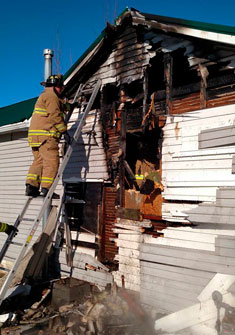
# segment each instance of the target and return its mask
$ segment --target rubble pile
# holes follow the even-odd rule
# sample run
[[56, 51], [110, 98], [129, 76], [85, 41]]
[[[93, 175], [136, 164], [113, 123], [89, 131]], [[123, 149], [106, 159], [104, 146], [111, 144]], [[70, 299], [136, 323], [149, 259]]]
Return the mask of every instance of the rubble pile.
[[117, 289], [116, 285], [108, 286], [105, 290], [101, 291], [95, 286], [90, 286], [91, 289], [88, 295], [83, 284], [78, 287], [85, 292], [84, 296], [80, 295], [79, 299], [75, 301], [57, 306], [53, 305], [53, 300], [59, 301], [53, 298], [53, 291], [49, 300], [48, 299], [48, 289], [44, 294], [47, 298], [36, 303], [27, 310], [16, 313], [14, 319], [9, 322], [2, 325], [1, 330], [1, 335], [16, 335], [20, 334], [29, 335], [52, 335], [56, 334], [65, 335], [77, 335], [84, 334], [88, 335], [95, 334], [99, 335], [104, 334], [109, 335], [134, 335], [153, 334], [151, 323], [147, 322], [147, 318], [144, 312], [136, 300], [130, 293], [123, 289]]

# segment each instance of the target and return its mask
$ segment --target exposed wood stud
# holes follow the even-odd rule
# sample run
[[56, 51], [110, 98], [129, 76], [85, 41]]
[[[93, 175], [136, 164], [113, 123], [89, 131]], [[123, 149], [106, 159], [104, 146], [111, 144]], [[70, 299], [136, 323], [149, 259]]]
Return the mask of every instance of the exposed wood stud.
[[140, 190], [138, 185], [135, 179], [135, 176], [132, 170], [126, 160], [124, 160], [124, 166], [134, 185], [137, 191], [139, 191]]
[[120, 206], [123, 207], [125, 206], [125, 180], [124, 175], [125, 177], [125, 171], [124, 162], [126, 155], [126, 109], [124, 108], [121, 112], [121, 122], [120, 141], [121, 155], [119, 161], [119, 173], [120, 193]]
[[172, 113], [172, 77], [173, 63], [173, 59], [171, 55], [170, 54], [166, 54], [165, 56], [164, 54], [164, 78], [166, 86], [166, 113], [167, 115], [171, 115]]
[[206, 91], [207, 85], [207, 78], [209, 74], [209, 73], [206, 67], [200, 64], [198, 66], [198, 71], [200, 78], [201, 76], [200, 89], [200, 108], [202, 109], [206, 108], [207, 100], [207, 89]]
[[146, 70], [146, 68], [144, 72], [143, 87], [143, 91], [144, 95], [143, 102], [143, 120], [145, 116], [147, 111], [147, 105], [148, 89], [148, 74]]

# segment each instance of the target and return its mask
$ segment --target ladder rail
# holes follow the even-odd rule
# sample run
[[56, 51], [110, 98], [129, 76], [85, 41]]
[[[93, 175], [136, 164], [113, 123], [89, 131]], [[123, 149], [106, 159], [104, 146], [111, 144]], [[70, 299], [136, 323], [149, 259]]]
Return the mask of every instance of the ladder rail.
[[[1, 263], [9, 247], [9, 246], [15, 235], [16, 234], [12, 231], [10, 235], [7, 238], [1, 250], [0, 255], [0, 263]], [[21, 212], [18, 216], [14, 224], [14, 227], [17, 228], [22, 220], [27, 209], [32, 199], [32, 197], [28, 197], [25, 203]]]
[[66, 152], [63, 160], [60, 166], [57, 174], [52, 185], [51, 186], [45, 198], [42, 206], [36, 218], [31, 227], [30, 231], [24, 244], [15, 262], [4, 283], [1, 289], [0, 294], [0, 305], [1, 305], [12, 280], [17, 269], [33, 236], [36, 231], [39, 224], [44, 214], [50, 203], [55, 189], [69, 160], [73, 150], [74, 145], [77, 141], [79, 137], [83, 127], [85, 123], [86, 118], [93, 104], [99, 90], [101, 86], [101, 80], [98, 80], [94, 88], [88, 103], [84, 112], [81, 118], [78, 126], [74, 134], [72, 142], [69, 146]]
[[[84, 84], [80, 84], [78, 88], [76, 93], [72, 102], [72, 104], [75, 103], [75, 102], [77, 98], [81, 93], [84, 86]], [[65, 124], [68, 124], [71, 116], [73, 112], [73, 110], [71, 110], [65, 117]]]

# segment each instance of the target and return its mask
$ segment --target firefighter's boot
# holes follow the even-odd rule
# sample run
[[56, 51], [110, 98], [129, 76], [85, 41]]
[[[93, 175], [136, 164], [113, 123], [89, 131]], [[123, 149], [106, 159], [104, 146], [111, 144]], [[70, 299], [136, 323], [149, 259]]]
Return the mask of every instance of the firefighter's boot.
[[36, 187], [29, 184], [26, 184], [26, 188], [25, 195], [28, 196], [36, 197], [40, 195], [39, 189]]
[[[49, 190], [48, 188], [42, 188], [41, 191], [41, 193], [43, 197], [47, 197], [46, 196]], [[59, 199], [60, 197], [58, 194], [54, 193], [53, 192], [52, 199]]]

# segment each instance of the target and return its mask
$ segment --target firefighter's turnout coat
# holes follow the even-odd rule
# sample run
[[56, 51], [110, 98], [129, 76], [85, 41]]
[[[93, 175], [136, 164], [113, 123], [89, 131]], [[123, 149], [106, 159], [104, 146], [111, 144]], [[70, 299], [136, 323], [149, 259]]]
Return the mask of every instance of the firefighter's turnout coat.
[[42, 187], [49, 188], [53, 182], [59, 167], [59, 153], [58, 144], [61, 134], [65, 132], [67, 128], [64, 122], [64, 118], [62, 109], [62, 105], [59, 98], [53, 89], [51, 88], [45, 88], [45, 90], [39, 97], [35, 105], [28, 133], [28, 141], [34, 156], [34, 160], [28, 172], [26, 183], [39, 188], [40, 183]]

